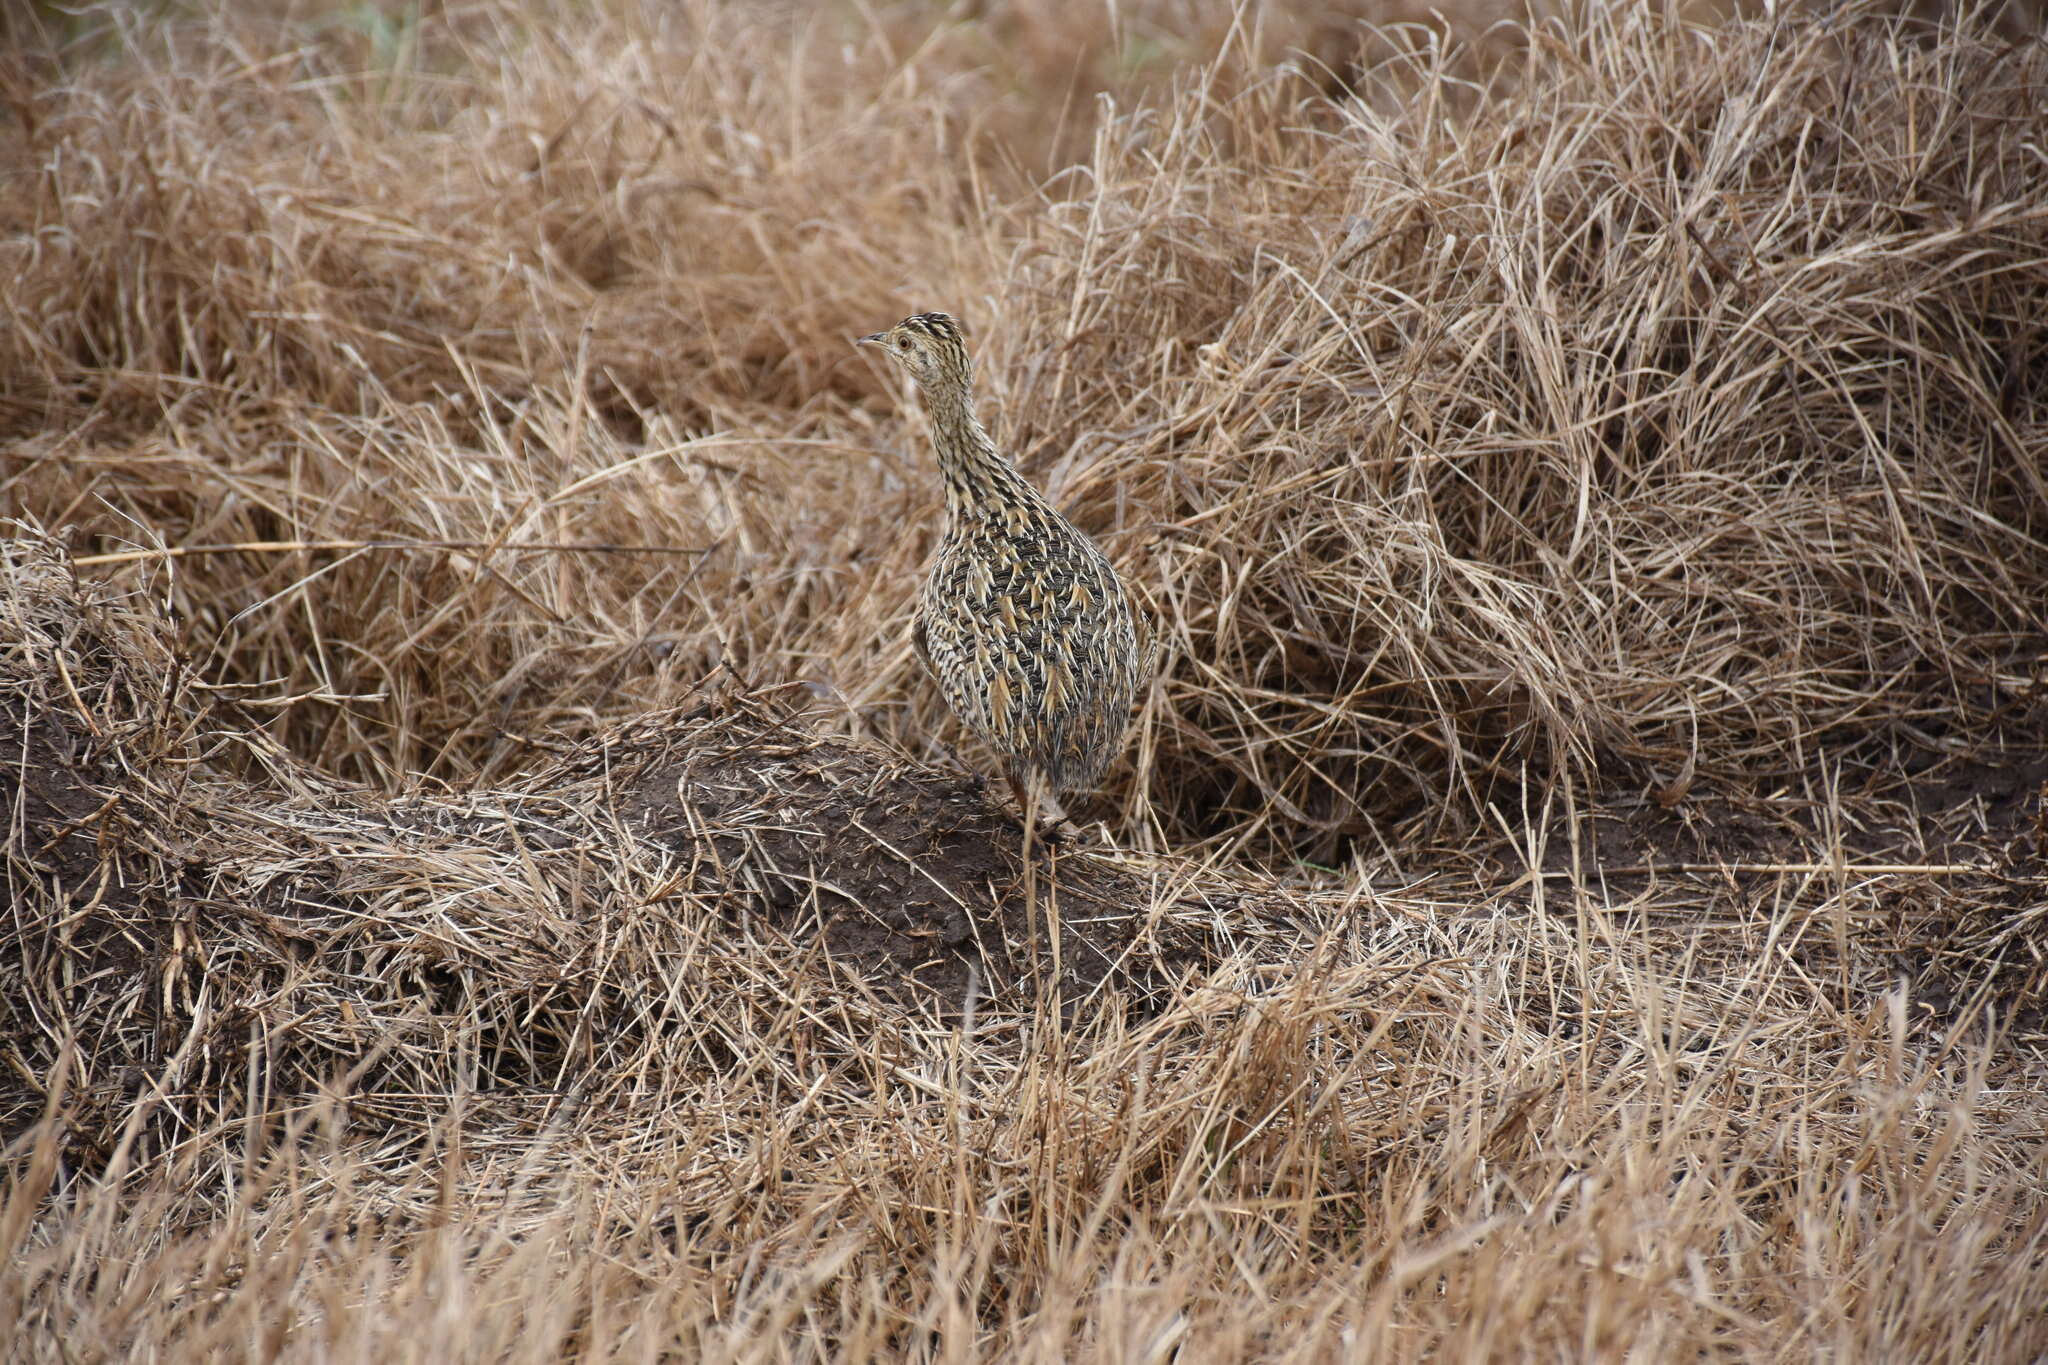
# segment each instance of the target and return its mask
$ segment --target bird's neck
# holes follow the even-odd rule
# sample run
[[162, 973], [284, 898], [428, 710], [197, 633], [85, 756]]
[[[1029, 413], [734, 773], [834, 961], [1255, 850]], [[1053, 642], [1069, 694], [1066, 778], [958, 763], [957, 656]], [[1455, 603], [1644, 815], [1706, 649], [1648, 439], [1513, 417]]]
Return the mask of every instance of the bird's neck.
[[924, 391], [924, 400], [932, 428], [940, 472], [945, 485], [949, 516], [955, 523], [979, 517], [1032, 491], [1030, 484], [999, 451], [973, 411], [971, 391], [964, 386], [947, 385]]

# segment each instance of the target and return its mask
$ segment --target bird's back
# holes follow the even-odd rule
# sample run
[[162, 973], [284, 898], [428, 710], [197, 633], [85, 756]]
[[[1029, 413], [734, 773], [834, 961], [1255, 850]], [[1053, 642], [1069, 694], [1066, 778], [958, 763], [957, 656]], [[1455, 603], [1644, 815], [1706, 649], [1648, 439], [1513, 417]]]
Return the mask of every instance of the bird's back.
[[1044, 775], [1056, 790], [1091, 786], [1120, 748], [1138, 685], [1139, 653], [1132, 608], [1124, 586], [1100, 549], [1022, 479], [999, 502], [953, 516], [921, 596], [919, 630], [924, 652], [951, 709], [995, 751]]

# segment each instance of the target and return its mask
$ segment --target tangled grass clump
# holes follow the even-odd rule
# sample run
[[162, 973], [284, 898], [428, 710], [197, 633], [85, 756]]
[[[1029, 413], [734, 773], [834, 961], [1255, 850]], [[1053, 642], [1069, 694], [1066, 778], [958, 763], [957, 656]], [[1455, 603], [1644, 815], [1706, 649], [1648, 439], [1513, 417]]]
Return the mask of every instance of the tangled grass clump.
[[1822, 755], [1872, 773], [2001, 724], [2034, 683], [2048, 570], [2048, 399], [2036, 320], [2048, 304], [2048, 210], [2035, 147], [2048, 55], [1988, 40], [1923, 43], [1879, 23], [1679, 30], [1632, 10], [1539, 32], [1507, 97], [1460, 109], [1447, 80], [1424, 71], [1420, 95], [1287, 110], [1249, 101], [1200, 118], [1197, 105], [1101, 142], [1089, 202], [1055, 207], [1034, 234], [1027, 334], [1064, 339], [1006, 395], [1041, 466], [1105, 520], [1156, 526], [1150, 573], [1175, 660], [1148, 796], [1201, 832], [1259, 833], [1298, 846], [1315, 831], [1355, 838], [1396, 818], [1467, 823], [1529, 769], [1577, 776], [1595, 791], [1688, 775], [1705, 789], [1767, 789]]

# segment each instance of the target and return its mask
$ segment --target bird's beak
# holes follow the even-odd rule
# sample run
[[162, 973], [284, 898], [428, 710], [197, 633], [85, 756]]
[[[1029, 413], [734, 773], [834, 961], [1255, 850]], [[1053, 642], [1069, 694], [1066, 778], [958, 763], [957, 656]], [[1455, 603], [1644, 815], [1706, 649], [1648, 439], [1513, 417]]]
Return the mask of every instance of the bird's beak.
[[856, 340], [856, 345], [883, 344], [887, 338], [885, 333], [876, 333], [860, 337]]

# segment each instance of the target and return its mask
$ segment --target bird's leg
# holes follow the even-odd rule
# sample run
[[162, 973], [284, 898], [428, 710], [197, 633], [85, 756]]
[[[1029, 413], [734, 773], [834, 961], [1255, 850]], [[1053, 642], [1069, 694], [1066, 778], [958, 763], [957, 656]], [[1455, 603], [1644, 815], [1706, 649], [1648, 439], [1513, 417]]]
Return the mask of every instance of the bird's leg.
[[[1004, 772], [1017, 803], [1021, 820], [1029, 827], [1033, 827], [1037, 839], [1049, 846], [1062, 843], [1075, 831], [1061, 805], [1047, 784], [1034, 781], [1014, 764], [1004, 764]], [[1045, 819], [1038, 820], [1042, 812]]]
[[1013, 766], [1005, 764], [1003, 770], [1017, 804], [1020, 816], [1027, 824], [1031, 818], [1031, 807], [1026, 786]]

